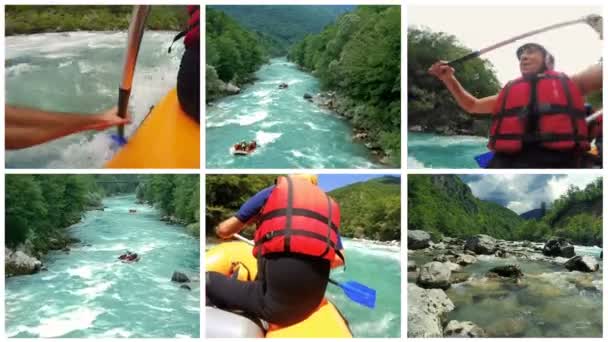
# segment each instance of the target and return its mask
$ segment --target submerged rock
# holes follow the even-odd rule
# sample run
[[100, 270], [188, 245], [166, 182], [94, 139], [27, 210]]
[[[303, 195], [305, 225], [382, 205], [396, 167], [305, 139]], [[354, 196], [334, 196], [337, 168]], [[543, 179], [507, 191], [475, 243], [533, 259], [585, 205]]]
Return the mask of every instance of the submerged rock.
[[451, 274], [450, 267], [446, 264], [438, 262], [431, 262], [421, 266], [416, 283], [421, 287], [426, 288], [435, 288], [446, 289], [450, 287], [450, 278]]
[[36, 273], [41, 270], [42, 266], [42, 262], [34, 257], [30, 256], [19, 250], [13, 252], [11, 249], [7, 248], [5, 250], [5, 274], [8, 276], [27, 275]]
[[592, 256], [575, 256], [565, 262], [564, 266], [570, 271], [592, 272], [596, 272], [599, 268], [599, 264], [596, 259]]
[[456, 273], [451, 273], [450, 279], [450, 283], [452, 284], [456, 284], [465, 282], [469, 280], [470, 276], [470, 274], [465, 272], [454, 272]]
[[464, 247], [465, 251], [471, 251], [477, 254], [483, 254], [487, 255], [494, 254], [497, 248], [495, 239], [487, 235], [482, 234], [478, 234], [467, 240]]
[[413, 284], [408, 284], [408, 327], [407, 336], [412, 338], [443, 337], [443, 326], [442, 322], [446, 314], [455, 308], [453, 303], [447, 296], [444, 291], [437, 289], [423, 289]]
[[564, 238], [552, 238], [546, 242], [543, 248], [542, 252], [544, 256], [558, 257], [571, 258], [575, 256], [574, 246]]
[[186, 274], [176, 271], [175, 270], [172, 276], [171, 281], [181, 283], [189, 282], [190, 280]]
[[411, 260], [408, 260], [407, 271], [410, 272], [415, 272], [417, 270], [417, 266], [415, 261]]
[[476, 325], [472, 322], [468, 321], [460, 322], [462, 321], [451, 320], [447, 325], [444, 330], [444, 337], [464, 337], [473, 338], [488, 337], [484, 330]]
[[185, 284], [184, 284], [179, 287], [182, 289], [191, 290], [191, 287]]
[[426, 248], [430, 246], [431, 237], [429, 233], [421, 230], [408, 230], [408, 248], [413, 250], [422, 249]]
[[524, 275], [521, 269], [518, 265], [506, 265], [504, 266], [498, 266], [493, 268], [488, 271], [487, 276], [491, 277], [495, 275], [502, 277], [511, 278], [515, 278], [515, 279], [523, 277]]

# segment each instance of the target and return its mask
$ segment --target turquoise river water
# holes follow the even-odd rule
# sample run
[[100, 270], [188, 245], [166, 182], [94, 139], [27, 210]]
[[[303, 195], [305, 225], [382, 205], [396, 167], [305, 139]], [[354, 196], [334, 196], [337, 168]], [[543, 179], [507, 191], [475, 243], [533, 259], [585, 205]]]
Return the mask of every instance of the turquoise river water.
[[[105, 211], [88, 211], [82, 222], [68, 228], [71, 236], [80, 239], [82, 243], [71, 246], [71, 252], [51, 252], [43, 261], [49, 270], [32, 275], [6, 278], [6, 330], [8, 337], [134, 337], [149, 337], [164, 338], [200, 336], [200, 287], [199, 283], [200, 255], [199, 241], [186, 233], [183, 227], [162, 222], [158, 211], [148, 206], [135, 204], [135, 196], [122, 196], [104, 199]], [[172, 273], [177, 270], [191, 277], [192, 292], [182, 288], [170, 281]], [[117, 257], [128, 249], [139, 254], [141, 258], [139, 262], [128, 264], [118, 261]], [[129, 209], [136, 209], [138, 213], [128, 214]]]
[[[207, 168], [372, 168], [377, 167], [367, 149], [362, 144], [352, 143], [352, 129], [348, 122], [329, 111], [322, 109], [303, 98], [304, 93], [316, 94], [319, 90], [318, 80], [311, 75], [300, 70], [294, 64], [282, 59], [273, 59], [256, 73], [257, 81], [245, 87], [240, 94], [226, 97], [208, 106], [206, 116], [206, 148]], [[231, 147], [236, 143], [243, 140], [256, 140], [259, 148], [249, 156], [232, 156]], [[289, 85], [289, 89], [278, 89], [278, 85], [283, 82]]]

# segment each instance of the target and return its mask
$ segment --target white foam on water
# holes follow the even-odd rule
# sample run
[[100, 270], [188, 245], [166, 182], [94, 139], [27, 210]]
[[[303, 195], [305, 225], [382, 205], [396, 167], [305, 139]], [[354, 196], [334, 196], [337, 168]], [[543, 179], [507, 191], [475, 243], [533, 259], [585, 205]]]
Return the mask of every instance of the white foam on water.
[[91, 287], [89, 287], [75, 291], [76, 294], [82, 296], [86, 297], [86, 299], [90, 300], [95, 298], [101, 295], [106, 291], [112, 287], [113, 283], [111, 282], [103, 282], [95, 285]]
[[268, 111], [257, 111], [249, 115], [238, 115], [235, 121], [234, 119], [233, 122], [238, 124], [241, 126], [248, 126], [260, 121], [264, 120], [268, 115]]
[[379, 318], [376, 320], [369, 320], [365, 322], [355, 325], [354, 329], [358, 331], [365, 332], [365, 336], [386, 337], [386, 333], [390, 328], [391, 324], [396, 320], [398, 320], [398, 316], [393, 313], [389, 312]]
[[143, 303], [143, 305], [149, 308], [157, 311], [168, 312], [172, 312], [175, 310], [173, 309], [160, 307], [152, 305], [147, 303]]
[[67, 270], [67, 273], [71, 276], [77, 276], [84, 279], [89, 279], [92, 277], [93, 273], [93, 267], [89, 265], [84, 265], [86, 266], [82, 266], [75, 268], [71, 268]]
[[127, 338], [133, 335], [133, 333], [127, 330], [120, 328], [114, 328], [105, 332], [100, 335], [96, 335], [99, 337], [106, 338]]
[[410, 168], [421, 169], [426, 167], [423, 163], [419, 161], [410, 155], [408, 155], [407, 160], [407, 167]]
[[322, 128], [318, 126], [311, 122], [304, 122], [305, 125], [309, 127], [309, 128], [313, 130], [326, 132], [330, 132], [330, 130], [328, 129]]
[[14, 77], [20, 75], [24, 73], [28, 73], [36, 71], [36, 70], [40, 68], [38, 66], [27, 63], [19, 63], [6, 68], [5, 72], [7, 73], [7, 76]]
[[265, 90], [260, 90], [253, 92], [252, 91], [252, 95], [257, 96], [255, 97], [260, 97], [264, 98], [271, 94], [274, 90], [275, 89], [263, 89]]
[[282, 133], [277, 133], [261, 131], [257, 131], [256, 134], [255, 139], [258, 145], [267, 145], [272, 143], [282, 136]]
[[29, 328], [28, 332], [38, 335], [39, 337], [48, 338], [63, 336], [73, 331], [82, 330], [92, 327], [93, 323], [99, 315], [106, 311], [99, 309], [93, 309], [85, 307], [82, 307], [77, 309], [52, 318], [42, 318], [39, 326], [33, 328]]

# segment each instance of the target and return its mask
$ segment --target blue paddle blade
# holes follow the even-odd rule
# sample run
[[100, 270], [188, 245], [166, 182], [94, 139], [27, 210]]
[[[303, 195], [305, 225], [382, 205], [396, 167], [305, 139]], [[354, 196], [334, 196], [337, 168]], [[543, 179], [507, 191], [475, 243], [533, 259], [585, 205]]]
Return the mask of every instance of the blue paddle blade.
[[373, 309], [375, 308], [376, 296], [376, 290], [354, 281], [349, 281], [342, 283], [332, 282], [341, 288], [350, 300]]
[[490, 163], [494, 156], [494, 152], [490, 151], [490, 152], [485, 153], [474, 157], [480, 168], [488, 168], [490, 164]]
[[117, 134], [112, 134], [111, 137], [112, 141], [117, 144], [117, 145], [121, 147], [125, 145], [127, 142], [127, 141], [123, 136], [115, 135]]

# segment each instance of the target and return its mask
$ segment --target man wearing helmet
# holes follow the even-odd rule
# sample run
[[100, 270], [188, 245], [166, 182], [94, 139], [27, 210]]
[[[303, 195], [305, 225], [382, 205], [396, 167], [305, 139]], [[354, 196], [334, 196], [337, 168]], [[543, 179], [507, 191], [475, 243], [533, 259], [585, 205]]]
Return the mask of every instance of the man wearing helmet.
[[340, 209], [336, 202], [317, 186], [317, 179], [315, 175], [300, 174], [296, 175], [278, 177], [274, 185], [259, 192], [244, 203], [236, 214], [218, 225], [216, 232], [220, 238], [227, 239], [238, 233], [251, 223], [256, 223], [254, 255], [258, 260], [258, 273], [255, 281], [244, 282], [215, 272], [206, 272], [206, 292], [208, 304], [227, 310], [240, 310], [271, 323], [281, 325], [290, 325], [301, 321], [310, 315], [322, 303], [329, 278], [330, 269], [343, 264], [343, 248], [338, 231], [340, 223]]
[[541, 44], [529, 43], [517, 48], [516, 55], [519, 61], [521, 76], [507, 84], [499, 94], [477, 99], [464, 89], [454, 75], [454, 69], [441, 60], [429, 68], [429, 73], [443, 82], [461, 108], [471, 114], [493, 114], [488, 148], [495, 152], [489, 168], [576, 168], [581, 166], [581, 158], [589, 148], [587, 127], [585, 121], [584, 96], [602, 88], [602, 64], [594, 65], [580, 73], [570, 76], [554, 71], [554, 58]]

